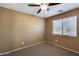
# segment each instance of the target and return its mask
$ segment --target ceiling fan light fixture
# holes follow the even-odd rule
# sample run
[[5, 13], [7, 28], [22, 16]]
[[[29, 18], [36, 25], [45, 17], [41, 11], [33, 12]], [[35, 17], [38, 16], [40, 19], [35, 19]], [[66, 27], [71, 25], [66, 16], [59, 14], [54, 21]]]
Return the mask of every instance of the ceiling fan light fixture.
[[41, 10], [45, 10], [49, 7], [48, 6], [47, 4], [43, 4], [40, 6]]

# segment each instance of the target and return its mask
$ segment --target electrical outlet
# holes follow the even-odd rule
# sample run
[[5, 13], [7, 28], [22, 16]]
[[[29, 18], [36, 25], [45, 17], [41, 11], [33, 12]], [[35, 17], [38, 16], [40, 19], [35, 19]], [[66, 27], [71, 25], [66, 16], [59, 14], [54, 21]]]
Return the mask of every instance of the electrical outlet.
[[58, 40], [55, 40], [55, 42], [58, 42]]
[[23, 45], [24, 45], [24, 42], [20, 43]]

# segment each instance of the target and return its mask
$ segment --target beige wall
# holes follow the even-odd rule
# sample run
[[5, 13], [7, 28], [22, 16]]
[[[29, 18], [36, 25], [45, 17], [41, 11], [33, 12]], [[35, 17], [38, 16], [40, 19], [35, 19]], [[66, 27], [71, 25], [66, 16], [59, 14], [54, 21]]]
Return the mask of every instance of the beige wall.
[[[53, 17], [51, 17], [47, 19], [46, 20], [46, 24], [45, 22], [46, 26], [46, 40], [52, 43], [59, 44], [60, 45], [68, 48], [79, 52], [79, 8], [74, 10], [58, 15]], [[52, 33], [52, 20], [60, 19], [72, 16], [73, 16], [76, 15], [77, 17], [78, 22], [77, 27], [77, 37], [73, 38], [75, 37], [62, 36], [54, 35]], [[58, 42], [56, 42], [57, 39]]]
[[[0, 53], [6, 52], [12, 50], [26, 46], [39, 42], [47, 40], [47, 41], [58, 44], [71, 49], [79, 52], [79, 34], [78, 32], [78, 36], [76, 38], [65, 36], [61, 36], [53, 35], [51, 31], [52, 31], [51, 28], [52, 23], [51, 22], [52, 20], [64, 18], [69, 17], [75, 15], [77, 15], [78, 19], [78, 27], [77, 25], [78, 29], [77, 30], [79, 31], [79, 9], [76, 9], [62, 14], [52, 17], [49, 18], [44, 20], [40, 18], [39, 18], [29, 15], [19, 12], [4, 8], [0, 8]], [[23, 42], [26, 44], [22, 45], [22, 43]], [[57, 40], [59, 42], [54, 42]]]
[[[11, 50], [23, 47], [31, 44], [39, 42], [44, 41], [45, 29], [45, 21], [43, 19], [39, 18], [29, 15], [15, 11], [4, 8], [0, 8], [0, 53], [6, 52]], [[22, 43], [23, 42], [26, 44], [22, 45]]]

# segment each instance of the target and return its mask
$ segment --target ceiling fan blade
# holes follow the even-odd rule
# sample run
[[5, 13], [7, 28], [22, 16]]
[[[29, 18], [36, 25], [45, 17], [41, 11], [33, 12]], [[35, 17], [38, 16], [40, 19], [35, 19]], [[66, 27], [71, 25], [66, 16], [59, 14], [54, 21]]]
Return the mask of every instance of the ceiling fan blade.
[[37, 13], [39, 14], [41, 10], [40, 8]]
[[49, 3], [48, 6], [52, 6], [60, 4], [61, 3]]
[[50, 11], [50, 8], [47, 8], [47, 11]]
[[32, 4], [28, 4], [28, 6], [39, 6], [41, 5]]

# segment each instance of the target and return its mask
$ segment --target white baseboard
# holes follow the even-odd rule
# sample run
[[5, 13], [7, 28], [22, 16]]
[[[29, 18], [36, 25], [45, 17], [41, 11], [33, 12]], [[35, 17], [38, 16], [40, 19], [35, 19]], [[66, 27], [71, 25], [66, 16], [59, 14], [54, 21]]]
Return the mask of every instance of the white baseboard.
[[73, 50], [69, 48], [65, 47], [62, 46], [57, 44], [46, 41], [47, 43], [55, 45], [65, 49], [75, 53], [79, 54], [79, 52]]
[[16, 49], [6, 52], [2, 53], [0, 53], [0, 56], [5, 54], [9, 54], [9, 53], [17, 51], [23, 49], [31, 47], [39, 44], [43, 43], [45, 42], [40, 42], [38, 43], [32, 44], [28, 46]]
[[79, 54], [79, 52], [73, 50], [62, 46], [57, 44], [46, 41], [42, 42], [40, 42], [38, 43], [32, 44], [28, 46], [16, 49], [6, 52], [0, 54], [0, 57], [2, 55], [11, 53], [19, 50], [31, 47], [42, 43], [47, 42], [47, 43], [55, 45], [65, 49], [75, 53]]

